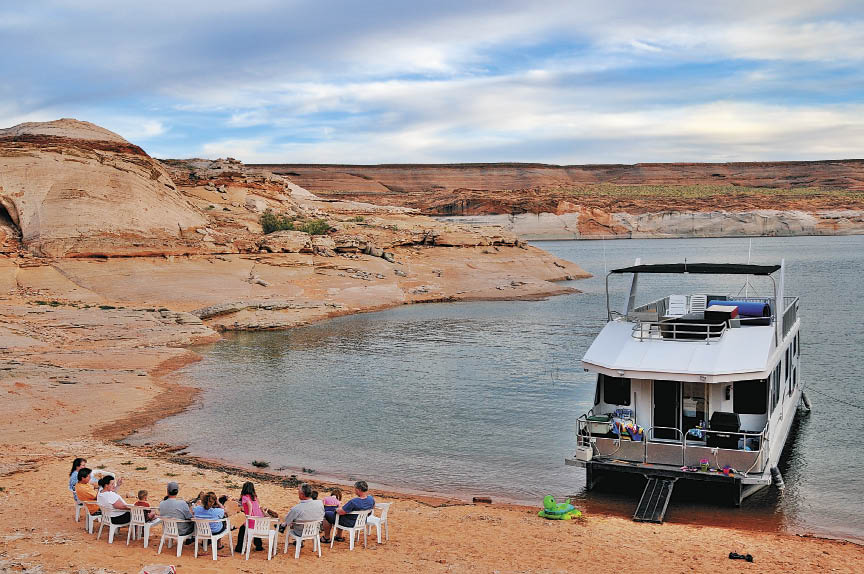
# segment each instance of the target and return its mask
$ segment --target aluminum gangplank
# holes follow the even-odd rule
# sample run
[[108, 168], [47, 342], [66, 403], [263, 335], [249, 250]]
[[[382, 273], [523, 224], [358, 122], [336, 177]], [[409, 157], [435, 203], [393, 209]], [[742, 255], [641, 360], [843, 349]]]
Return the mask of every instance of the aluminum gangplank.
[[633, 517], [633, 521], [643, 522], [662, 523], [671, 497], [676, 478], [649, 476], [648, 480], [639, 503]]

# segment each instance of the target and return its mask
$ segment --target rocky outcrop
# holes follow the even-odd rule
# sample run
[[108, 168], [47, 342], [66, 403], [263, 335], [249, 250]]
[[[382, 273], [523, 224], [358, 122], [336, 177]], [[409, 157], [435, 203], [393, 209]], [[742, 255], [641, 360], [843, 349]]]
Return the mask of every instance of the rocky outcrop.
[[609, 237], [668, 237], [719, 236], [740, 234], [773, 235], [862, 233], [860, 220], [864, 212], [864, 160], [703, 164], [654, 164], [562, 166], [531, 164], [385, 165], [375, 166], [301, 165], [270, 165], [265, 167], [289, 177], [326, 198], [393, 204], [417, 209], [430, 216], [465, 216], [445, 221], [466, 223], [493, 222], [525, 239]]
[[183, 198], [162, 166], [143, 151], [112, 132], [88, 123], [64, 118], [55, 122], [23, 124], [0, 131], [0, 204], [20, 233], [22, 244], [33, 253], [46, 256], [131, 255], [184, 253], [201, 251], [201, 238], [193, 231], [206, 223], [206, 218]]
[[311, 236], [307, 233], [299, 231], [290, 230], [274, 232], [264, 236], [259, 245], [261, 249], [271, 253], [307, 253], [312, 252], [312, 243]]

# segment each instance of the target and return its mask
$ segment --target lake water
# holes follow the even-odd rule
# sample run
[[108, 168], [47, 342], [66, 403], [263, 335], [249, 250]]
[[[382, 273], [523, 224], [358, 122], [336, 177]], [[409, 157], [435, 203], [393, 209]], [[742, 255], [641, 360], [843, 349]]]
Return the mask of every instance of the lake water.
[[[246, 464], [253, 460], [267, 460], [272, 468], [315, 469], [319, 475], [349, 480], [362, 478], [381, 487], [460, 496], [485, 495], [538, 505], [544, 494], [575, 495], [587, 510], [633, 514], [642, 483], [619, 481], [584, 496], [584, 470], [562, 465], [574, 444], [575, 418], [591, 406], [595, 376], [585, 373], [578, 362], [605, 321], [604, 270], [632, 264], [637, 256], [646, 263], [672, 261], [747, 262], [749, 239], [562, 241], [537, 245], [582, 266], [596, 277], [572, 283], [584, 293], [528, 302], [484, 302], [406, 306], [382, 312], [339, 318], [292, 331], [237, 334], [202, 349], [204, 360], [185, 369], [186, 375], [205, 389], [200, 404], [135, 436], [131, 442], [161, 441], [188, 445], [192, 454]], [[754, 495], [739, 509], [717, 507], [700, 500], [700, 492], [677, 486], [667, 516], [668, 521], [734, 525], [747, 528], [780, 529], [864, 540], [864, 423], [864, 410], [838, 400], [860, 405], [864, 378], [864, 319], [861, 282], [864, 277], [864, 237], [753, 238], [753, 263], [786, 262], [786, 294], [801, 296], [802, 338], [802, 378], [815, 409], [800, 420], [782, 468], [787, 487], [781, 496], [773, 486]], [[712, 285], [715, 292], [737, 294], [744, 279], [668, 276], [643, 276], [640, 282], [641, 301], [673, 292], [689, 293], [688, 285]], [[629, 283], [622, 278], [613, 283], [613, 305], [621, 309]], [[772, 294], [765, 280], [748, 288], [750, 295]]]

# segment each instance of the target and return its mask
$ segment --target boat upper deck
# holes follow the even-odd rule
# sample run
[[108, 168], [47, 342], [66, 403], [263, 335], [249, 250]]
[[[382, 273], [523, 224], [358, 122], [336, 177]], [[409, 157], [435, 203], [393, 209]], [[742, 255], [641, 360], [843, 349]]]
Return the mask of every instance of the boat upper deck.
[[[637, 307], [626, 316], [617, 318], [606, 324], [583, 358], [584, 365], [613, 375], [652, 378], [671, 378], [709, 382], [723, 382], [744, 378], [754, 378], [773, 369], [772, 358], [797, 323], [798, 298], [784, 297], [782, 335], [778, 338], [774, 298], [738, 298], [734, 301], [708, 295], [687, 296], [671, 296]], [[760, 311], [754, 316], [737, 317], [730, 320], [712, 318], [709, 305], [713, 303], [733, 307], [751, 305]]]

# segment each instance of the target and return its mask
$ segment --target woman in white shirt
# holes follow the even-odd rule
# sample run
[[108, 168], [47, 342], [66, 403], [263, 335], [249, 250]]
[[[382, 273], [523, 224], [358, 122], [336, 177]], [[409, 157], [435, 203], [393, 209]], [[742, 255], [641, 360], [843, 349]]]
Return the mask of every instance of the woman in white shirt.
[[113, 524], [124, 524], [129, 523], [130, 519], [129, 507], [125, 502], [122, 497], [115, 492], [117, 484], [113, 476], [108, 475], [99, 480], [99, 485], [102, 489], [97, 498], [98, 504], [107, 506], [111, 506], [115, 509], [110, 512], [110, 519]]

